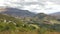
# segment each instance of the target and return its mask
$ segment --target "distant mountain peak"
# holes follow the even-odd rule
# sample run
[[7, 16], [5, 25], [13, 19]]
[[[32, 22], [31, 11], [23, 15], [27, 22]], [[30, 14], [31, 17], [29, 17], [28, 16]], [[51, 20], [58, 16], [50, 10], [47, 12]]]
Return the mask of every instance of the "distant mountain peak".
[[8, 7], [10, 8], [5, 8], [5, 11], [2, 12], [1, 10], [1, 13], [9, 15], [16, 16], [21, 17], [19, 16], [27, 17], [31, 17], [35, 15], [35, 13], [33, 13], [27, 10], [25, 10], [14, 8], [12, 8]]
[[54, 16], [58, 19], [60, 19], [60, 12], [56, 12], [49, 15]]

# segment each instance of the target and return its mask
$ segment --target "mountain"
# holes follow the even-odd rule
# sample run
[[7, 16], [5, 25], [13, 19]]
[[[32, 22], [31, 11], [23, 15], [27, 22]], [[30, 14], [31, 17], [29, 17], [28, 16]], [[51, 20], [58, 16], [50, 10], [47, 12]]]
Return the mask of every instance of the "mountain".
[[[28, 23], [36, 23], [36, 24], [45, 23], [49, 22], [50, 23], [56, 23], [57, 22], [56, 19], [53, 17], [52, 17], [49, 15], [42, 13], [35, 14], [35, 13], [30, 12], [27, 10], [23, 10], [15, 8], [7, 8], [3, 10], [5, 10], [6, 11], [1, 11], [0, 13], [7, 15], [13, 16], [14, 17], [18, 17], [18, 18], [22, 19], [23, 22]], [[56, 22], [54, 22], [55, 20]], [[22, 17], [23, 18], [21, 18], [21, 17]], [[37, 22], [38, 22], [39, 23], [37, 23]]]
[[[53, 16], [47, 14], [41, 13], [40, 13], [36, 15], [35, 18], [36, 20], [35, 21], [39, 23], [51, 24], [56, 24], [54, 23], [59, 24], [60, 24], [58, 20]], [[39, 20], [40, 20], [40, 21], [39, 22]]]
[[41, 19], [49, 15], [43, 13], [39, 13], [34, 16], [37, 17]]
[[11, 7], [7, 8], [6, 7], [5, 11], [1, 11], [1, 13], [14, 16], [15, 17], [33, 17], [35, 14], [31, 12], [30, 12], [27, 10], [23, 10], [15, 8], [9, 8]]
[[[2, 33], [2, 34], [45, 34], [46, 33], [46, 34], [52, 33], [53, 34], [54, 32], [56, 33], [56, 32], [59, 32], [60, 33], [60, 24], [59, 23], [60, 23], [60, 21], [55, 20], [55, 18], [53, 19], [53, 17], [50, 16], [51, 16], [43, 13], [36, 14], [35, 16], [31, 18], [27, 18], [27, 17], [22, 20], [17, 18], [15, 18], [5, 14], [0, 14], [0, 33]], [[36, 18], [36, 17], [38, 17]], [[30, 21], [29, 20], [30, 19]], [[27, 22], [29, 22], [27, 23]], [[50, 32], [48, 33], [48, 32]], [[5, 12], [5, 11], [4, 11]], [[26, 18], [27, 18], [27, 19]], [[25, 20], [24, 19], [25, 19]], [[24, 21], [23, 20], [24, 20]], [[58, 24], [57, 24], [58, 23]]]
[[49, 14], [52, 16], [57, 17], [55, 18], [60, 19], [60, 12], [56, 12], [56, 13]]

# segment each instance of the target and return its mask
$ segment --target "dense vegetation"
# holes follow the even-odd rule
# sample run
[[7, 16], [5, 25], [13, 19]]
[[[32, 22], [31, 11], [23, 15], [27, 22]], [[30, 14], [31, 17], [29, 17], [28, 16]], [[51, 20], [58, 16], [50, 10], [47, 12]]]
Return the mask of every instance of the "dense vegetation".
[[34, 32], [32, 31], [39, 32], [36, 34], [46, 34], [44, 33], [48, 31], [53, 32], [60, 32], [60, 21], [56, 19], [55, 18], [42, 13], [38, 14], [36, 16], [32, 17], [28, 17], [20, 18], [20, 19], [6, 15], [0, 14], [0, 32], [7, 31], [12, 32], [9, 34], [16, 34], [16, 32], [31, 32], [29, 31]]

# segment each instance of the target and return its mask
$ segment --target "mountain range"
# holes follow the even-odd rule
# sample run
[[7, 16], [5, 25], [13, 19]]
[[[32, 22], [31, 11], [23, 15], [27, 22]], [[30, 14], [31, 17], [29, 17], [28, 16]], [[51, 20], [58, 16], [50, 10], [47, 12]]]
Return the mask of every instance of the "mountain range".
[[[25, 10], [14, 8], [4, 8], [2, 9], [1, 7], [0, 12], [0, 33], [5, 34], [45, 34], [46, 33], [47, 34], [52, 33], [53, 34], [55, 32], [57, 34], [56, 32], [59, 32], [59, 34], [60, 34], [60, 24], [60, 20], [58, 20], [59, 19], [59, 18], [58, 17], [60, 17], [60, 12], [58, 12], [50, 14], [39, 13], [37, 14], [31, 12], [27, 10]], [[22, 16], [23, 17], [25, 18], [22, 18], [21, 18]], [[17, 18], [14, 17], [19, 17]], [[58, 19], [55, 19], [57, 18]], [[20, 18], [21, 19], [20, 19], [19, 18]]]
[[2, 10], [4, 10], [5, 11], [0, 11], [0, 13], [10, 15], [16, 17], [32, 17], [36, 14], [28, 11], [29, 10], [25, 10], [14, 8], [6, 8]]
[[52, 16], [57, 17], [55, 18], [60, 19], [60, 12], [56, 12], [56, 13], [49, 14]]
[[[14, 8], [9, 7], [7, 8], [0, 8], [0, 13], [10, 15], [14, 17], [33, 17], [37, 15], [38, 15], [38, 14], [31, 12], [27, 10], [25, 10]], [[47, 14], [48, 15], [49, 15], [54, 17], [58, 19], [60, 19], [60, 12], [55, 12], [57, 13]]]

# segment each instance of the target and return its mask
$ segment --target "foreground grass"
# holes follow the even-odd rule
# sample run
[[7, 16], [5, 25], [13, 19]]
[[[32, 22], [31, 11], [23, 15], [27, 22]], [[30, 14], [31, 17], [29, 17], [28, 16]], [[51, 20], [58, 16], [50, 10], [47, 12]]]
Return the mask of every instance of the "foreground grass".
[[12, 31], [3, 31], [1, 32], [0, 33], [1, 34], [38, 34], [38, 32], [36, 31], [31, 31], [25, 32], [27, 31], [23, 32], [19, 31], [18, 32], [14, 31], [16, 32]]

